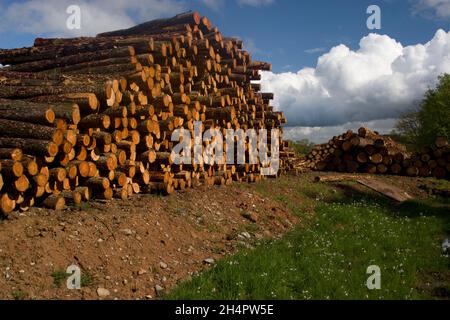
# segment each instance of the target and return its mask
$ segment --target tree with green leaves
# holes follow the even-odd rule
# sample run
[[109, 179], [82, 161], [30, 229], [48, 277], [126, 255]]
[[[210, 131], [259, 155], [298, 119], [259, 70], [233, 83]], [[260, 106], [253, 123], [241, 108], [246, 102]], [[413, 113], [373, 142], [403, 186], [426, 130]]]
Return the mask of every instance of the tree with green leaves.
[[315, 144], [311, 142], [307, 139], [302, 139], [302, 140], [294, 142], [291, 143], [291, 145], [298, 156], [303, 156], [307, 154], [314, 148]]
[[437, 137], [443, 137], [448, 140], [450, 137], [450, 77], [449, 73], [439, 77], [439, 82], [436, 88], [428, 90], [422, 103], [419, 113], [420, 128], [418, 142], [421, 145], [429, 145], [433, 144]]
[[428, 90], [425, 94], [424, 98], [421, 102], [416, 110], [404, 114], [399, 120], [396, 125], [394, 135], [400, 135], [400, 142], [419, 148], [433, 145], [437, 137], [442, 137], [450, 141], [450, 74], [445, 74], [440, 76], [436, 88]]

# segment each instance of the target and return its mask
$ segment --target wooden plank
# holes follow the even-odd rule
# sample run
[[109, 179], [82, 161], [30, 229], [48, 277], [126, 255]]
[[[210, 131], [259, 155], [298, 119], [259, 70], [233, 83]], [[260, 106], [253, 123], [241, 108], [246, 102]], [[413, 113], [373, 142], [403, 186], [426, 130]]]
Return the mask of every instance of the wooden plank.
[[405, 202], [414, 198], [405, 191], [400, 188], [388, 184], [377, 179], [362, 179], [358, 179], [357, 182], [367, 187], [384, 195], [389, 198], [399, 202]]

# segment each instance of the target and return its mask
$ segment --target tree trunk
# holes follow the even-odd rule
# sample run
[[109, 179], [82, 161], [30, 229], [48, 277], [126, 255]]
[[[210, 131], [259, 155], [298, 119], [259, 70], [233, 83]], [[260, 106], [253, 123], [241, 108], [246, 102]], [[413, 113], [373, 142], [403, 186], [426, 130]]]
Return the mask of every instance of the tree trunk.
[[54, 142], [56, 145], [60, 145], [64, 139], [64, 134], [63, 130], [45, 126], [33, 124], [32, 123], [7, 120], [0, 119], [0, 136], [6, 137], [19, 138], [32, 138], [42, 140], [46, 140]]
[[0, 137], [0, 148], [18, 148], [22, 149], [25, 153], [37, 156], [44, 156], [55, 157], [58, 152], [58, 145], [51, 141], [45, 140], [32, 139], [12, 138]]
[[[178, 25], [182, 25], [181, 30], [186, 30], [185, 25], [199, 25], [200, 21], [200, 17], [198, 12], [190, 12], [181, 14], [169, 19], [160, 19], [147, 22], [141, 24], [130, 28], [98, 34], [97, 37], [127, 36], [137, 35], [141, 35], [157, 33], [161, 33], [161, 29], [168, 28]], [[174, 28], [171, 29], [174, 30]]]
[[46, 104], [37, 104], [24, 101], [14, 100], [0, 99], [0, 118], [3, 119], [32, 122], [37, 124], [41, 124], [48, 125], [53, 123], [55, 119], [55, 113], [52, 107]]

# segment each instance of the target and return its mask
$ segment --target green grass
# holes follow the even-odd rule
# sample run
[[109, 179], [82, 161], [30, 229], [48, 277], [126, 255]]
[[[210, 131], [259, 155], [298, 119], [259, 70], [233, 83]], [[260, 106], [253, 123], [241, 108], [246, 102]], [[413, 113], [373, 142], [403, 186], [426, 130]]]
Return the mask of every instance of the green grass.
[[[52, 271], [51, 277], [52, 275], [54, 285], [59, 288], [63, 285], [70, 274], [67, 273], [63, 270], [57, 270], [53, 272]], [[81, 287], [90, 287], [94, 285], [95, 283], [95, 278], [89, 272], [83, 271], [81, 273], [81, 277], [80, 281]]]
[[[442, 293], [448, 292], [448, 284], [436, 283], [432, 274], [438, 274], [449, 281], [449, 260], [441, 254], [440, 245], [446, 234], [450, 233], [449, 208], [436, 202], [414, 201], [398, 206], [373, 194], [361, 192], [350, 183], [337, 188], [321, 184], [304, 184], [295, 186], [294, 192], [281, 195], [283, 187], [277, 186], [280, 190], [277, 195], [273, 192], [272, 198], [293, 207], [295, 213], [302, 217], [303, 222], [281, 240], [265, 243], [252, 250], [244, 250], [232, 257], [218, 262], [215, 267], [180, 285], [167, 295], [167, 299], [413, 299], [430, 298], [436, 288]], [[381, 290], [369, 290], [366, 286], [366, 281], [369, 276], [366, 272], [369, 265], [378, 265], [381, 269]], [[301, 209], [305, 206], [305, 202], [315, 202], [315, 215], [305, 215]], [[260, 188], [264, 189], [268, 186], [263, 184]], [[263, 193], [271, 193], [265, 189]]]
[[52, 275], [54, 285], [57, 287], [61, 287], [61, 286], [65, 280], [66, 280], [69, 275], [69, 274], [62, 270], [57, 270], [53, 272], [52, 271], [51, 277]]
[[11, 295], [14, 300], [25, 300], [27, 296], [25, 292], [21, 291], [20, 289], [16, 289], [11, 292]]

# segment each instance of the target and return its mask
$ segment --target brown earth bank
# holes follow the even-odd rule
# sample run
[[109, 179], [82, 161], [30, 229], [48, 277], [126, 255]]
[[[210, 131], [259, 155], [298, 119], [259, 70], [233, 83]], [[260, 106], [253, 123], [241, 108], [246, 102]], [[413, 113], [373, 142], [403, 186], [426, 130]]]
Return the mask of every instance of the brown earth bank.
[[[167, 291], [180, 281], [188, 278], [195, 273], [211, 266], [217, 259], [236, 252], [241, 248], [252, 247], [265, 238], [278, 238], [298, 222], [298, 218], [288, 212], [284, 206], [257, 193], [256, 188], [234, 185], [227, 187], [202, 187], [188, 190], [166, 197], [155, 195], [138, 195], [127, 201], [92, 202], [81, 207], [57, 211], [35, 208], [25, 213], [15, 212], [0, 223], [0, 299], [153, 299], [158, 296], [157, 289]], [[64, 271], [73, 263], [82, 269], [82, 288], [78, 290], [67, 290]]]

